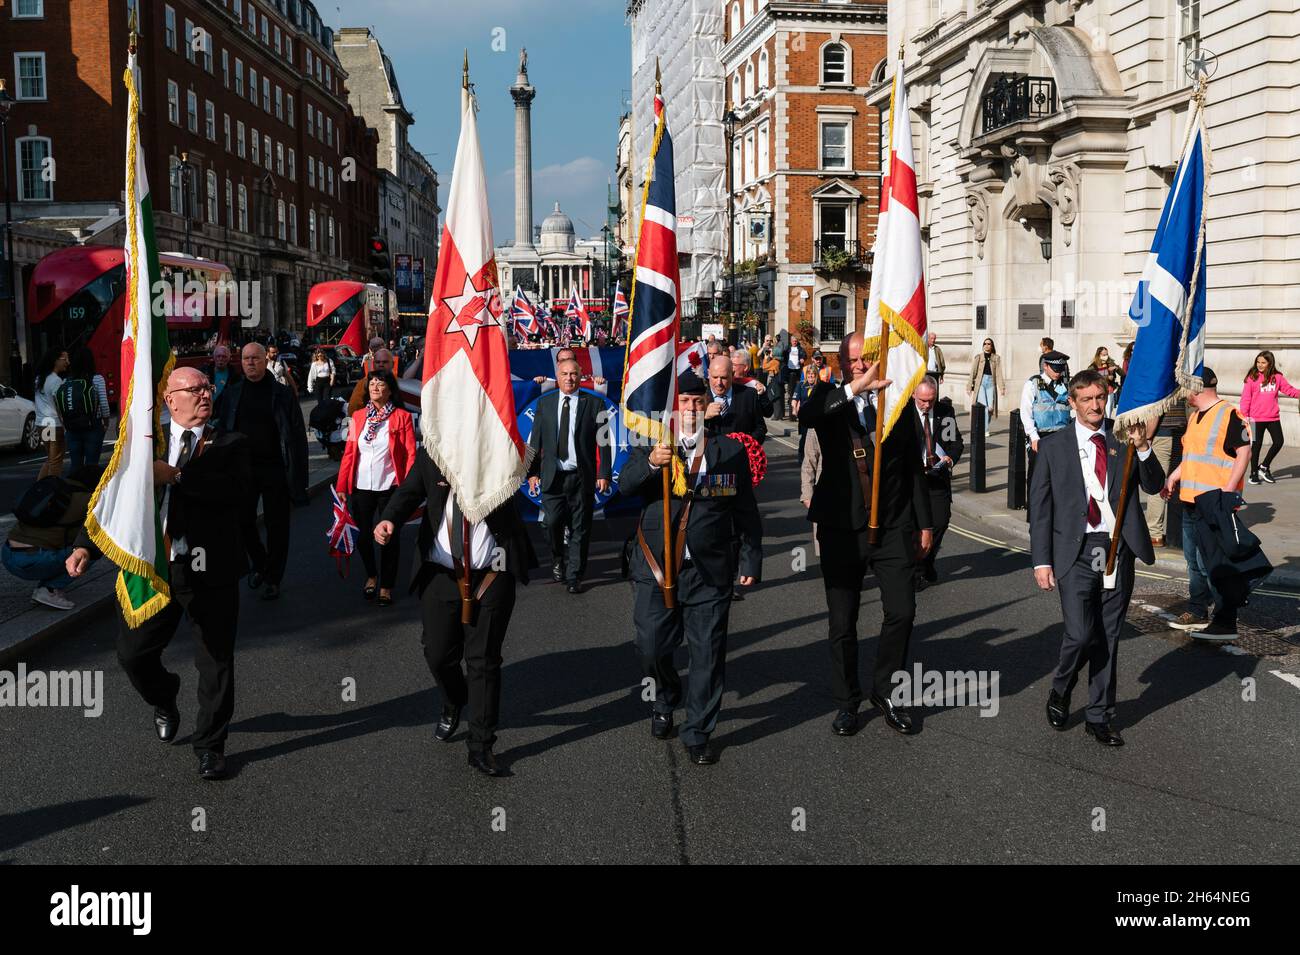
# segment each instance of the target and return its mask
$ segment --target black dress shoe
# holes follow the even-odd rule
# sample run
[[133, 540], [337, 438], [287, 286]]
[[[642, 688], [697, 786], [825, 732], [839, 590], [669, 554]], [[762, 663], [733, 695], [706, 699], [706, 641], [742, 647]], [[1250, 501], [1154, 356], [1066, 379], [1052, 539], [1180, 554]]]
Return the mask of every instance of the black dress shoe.
[[264, 581], [263, 575], [260, 571], [254, 570], [247, 575], [247, 583], [250, 588], [255, 590], [261, 587]]
[[882, 712], [888, 726], [903, 735], [911, 735], [916, 732], [910, 715], [904, 710], [897, 707], [889, 700], [882, 697], [875, 693], [871, 697], [871, 703]]
[[199, 755], [199, 774], [202, 779], [210, 781], [224, 779], [226, 775], [226, 763], [223, 754], [212, 751], [205, 751]]
[[739, 588], [732, 587], [731, 598], [734, 601], [743, 601], [745, 598], [743, 591]]
[[689, 759], [693, 763], [697, 765], [710, 765], [715, 764], [718, 760], [717, 754], [712, 748], [709, 742], [707, 741], [703, 743], [687, 747]]
[[858, 715], [856, 710], [841, 709], [837, 714], [832, 726], [832, 733], [841, 736], [852, 736], [858, 731]]
[[174, 703], [170, 708], [156, 707], [154, 713], [154, 722], [158, 739], [165, 743], [172, 743], [177, 734], [180, 714]]
[[658, 740], [665, 740], [671, 737], [674, 723], [672, 713], [662, 713], [656, 712], [652, 715], [651, 726], [651, 731], [652, 737]]
[[495, 777], [503, 775], [490, 748], [478, 751], [470, 750], [468, 756], [468, 764], [486, 776]]
[[572, 594], [578, 594], [582, 593], [579, 583], [575, 581], [576, 582], [570, 582], [567, 586], [567, 593]]
[[1121, 735], [1111, 727], [1109, 723], [1099, 723], [1085, 722], [1085, 732], [1094, 738], [1103, 746], [1116, 747], [1124, 745], [1124, 741]]
[[1064, 730], [1068, 721], [1070, 704], [1069, 697], [1058, 694], [1055, 690], [1050, 690], [1046, 707], [1047, 717], [1050, 725], [1057, 730]]
[[445, 742], [451, 739], [459, 725], [461, 708], [454, 705], [444, 705], [438, 724], [435, 728], [434, 735], [436, 740]]
[[922, 577], [929, 583], [936, 583], [938, 579], [937, 571], [932, 567], [927, 567], [923, 572]]
[[917, 592], [921, 592], [930, 586], [930, 582], [921, 574], [916, 574], [913, 579], [914, 589]]
[[266, 600], [274, 600], [279, 598], [280, 594], [280, 589], [278, 584], [272, 583], [268, 583], [261, 595], [261, 599]]
[[554, 561], [552, 568], [552, 573], [553, 579], [557, 582], [563, 582], [565, 578], [565, 569], [563, 561]]

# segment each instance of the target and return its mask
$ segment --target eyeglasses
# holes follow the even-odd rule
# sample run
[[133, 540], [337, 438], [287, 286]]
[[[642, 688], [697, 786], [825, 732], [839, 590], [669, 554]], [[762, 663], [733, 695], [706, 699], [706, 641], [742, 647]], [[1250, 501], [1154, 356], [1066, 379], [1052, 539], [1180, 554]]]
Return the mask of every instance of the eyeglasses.
[[190, 387], [191, 388], [174, 389], [166, 393], [170, 394], [183, 393], [189, 394], [195, 397], [200, 397], [204, 395], [211, 395], [214, 391], [212, 384], [203, 384]]

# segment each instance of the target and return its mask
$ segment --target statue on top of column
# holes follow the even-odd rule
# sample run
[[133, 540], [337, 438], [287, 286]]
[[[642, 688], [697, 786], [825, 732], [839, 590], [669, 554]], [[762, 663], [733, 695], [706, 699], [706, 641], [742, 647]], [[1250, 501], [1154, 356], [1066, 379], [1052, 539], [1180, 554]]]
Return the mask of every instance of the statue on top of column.
[[525, 74], [527, 71], [527, 55], [526, 48], [522, 47], [521, 48], [519, 63], [519, 72]]

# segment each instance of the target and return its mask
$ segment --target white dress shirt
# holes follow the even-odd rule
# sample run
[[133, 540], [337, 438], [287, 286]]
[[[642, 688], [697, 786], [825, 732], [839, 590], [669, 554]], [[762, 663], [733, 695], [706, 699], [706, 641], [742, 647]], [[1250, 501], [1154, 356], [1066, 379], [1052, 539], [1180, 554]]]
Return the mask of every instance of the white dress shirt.
[[[494, 536], [488, 528], [486, 521], [479, 521], [470, 525], [471, 568], [476, 570], [490, 568], [497, 546]], [[449, 491], [446, 505], [437, 525], [438, 529], [430, 555], [432, 562], [448, 568], [454, 568], [451, 544], [448, 532], [447, 508], [452, 506], [451, 492]], [[452, 528], [457, 534], [461, 533], [461, 528]]]
[[[928, 424], [934, 456], [937, 464], [942, 462], [942, 459], [949, 456], [938, 440], [936, 430], [937, 420], [933, 408], [926, 413], [917, 412], [922, 419], [923, 431], [927, 423]], [[929, 464], [926, 453], [926, 449], [922, 446], [921, 453], [923, 467], [928, 468]]]
[[366, 424], [362, 425], [357, 441], [358, 462], [355, 486], [357, 490], [382, 491], [391, 488], [397, 479], [391, 453], [389, 437], [389, 420], [384, 420], [377, 428], [372, 441], [366, 441]]
[[579, 393], [576, 389], [572, 395], [567, 395], [562, 392], [558, 395], [556, 408], [557, 420], [557, 445], [558, 447], [559, 427], [558, 422], [562, 420], [565, 399], [569, 400], [568, 443], [568, 456], [557, 460], [557, 466], [560, 470], [568, 472], [577, 470], [578, 464], [575, 440], [575, 428], [579, 402]]
[[[173, 420], [169, 422], [170, 436], [167, 463], [175, 468], [182, 450], [183, 435], [187, 430], [191, 432], [191, 459], [197, 450], [205, 429], [205, 424], [199, 424], [188, 429], [184, 428]], [[170, 558], [174, 560], [189, 553], [188, 541], [182, 536], [171, 541]], [[169, 484], [165, 489], [161, 507], [161, 513], [164, 535], [167, 531], [166, 524], [170, 499], [174, 486]]]

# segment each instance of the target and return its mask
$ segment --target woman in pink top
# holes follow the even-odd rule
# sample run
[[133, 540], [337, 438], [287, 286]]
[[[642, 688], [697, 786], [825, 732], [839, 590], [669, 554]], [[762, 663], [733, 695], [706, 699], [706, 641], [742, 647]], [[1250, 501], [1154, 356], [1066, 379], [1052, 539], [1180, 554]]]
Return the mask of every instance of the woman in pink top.
[[[1300, 390], [1291, 385], [1277, 369], [1273, 353], [1266, 350], [1257, 355], [1253, 369], [1245, 378], [1239, 414], [1252, 426], [1253, 438], [1250, 484], [1257, 485], [1261, 482], [1276, 483], [1269, 470], [1271, 464], [1283, 445], [1283, 434], [1280, 422], [1279, 403], [1281, 395], [1300, 399]], [[1271, 447], [1261, 466], [1259, 460], [1265, 432], [1271, 436]]]

